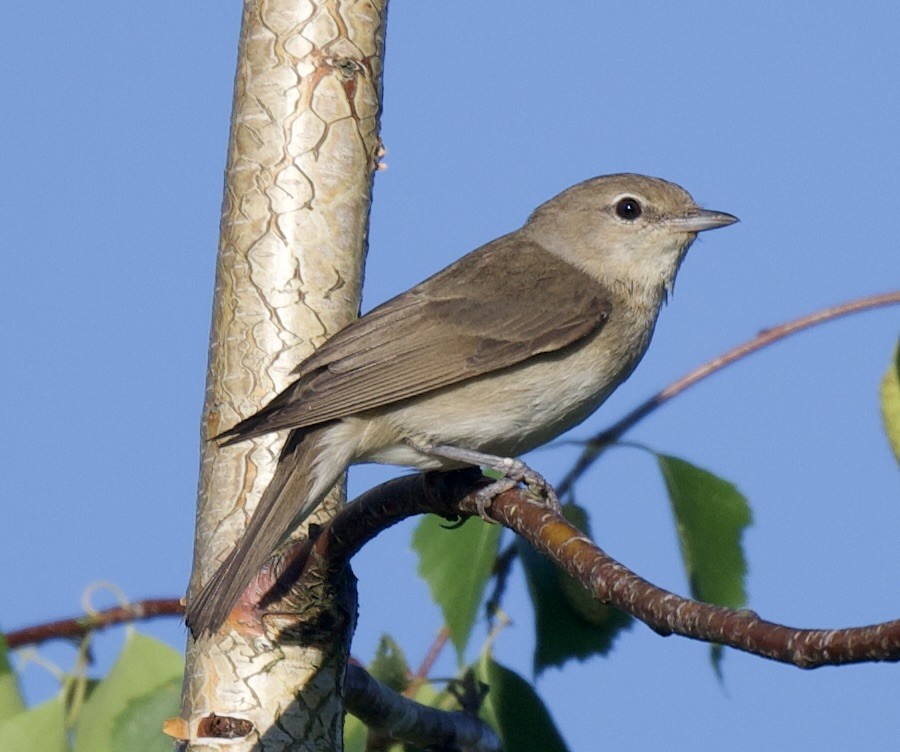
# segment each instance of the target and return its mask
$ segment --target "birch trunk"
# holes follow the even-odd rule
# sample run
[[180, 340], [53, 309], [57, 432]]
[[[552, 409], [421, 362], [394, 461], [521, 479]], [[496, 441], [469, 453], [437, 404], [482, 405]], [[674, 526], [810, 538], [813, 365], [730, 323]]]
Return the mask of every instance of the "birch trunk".
[[[358, 314], [373, 174], [377, 160], [386, 0], [246, 0], [242, 21], [218, 258], [206, 395], [202, 425], [201, 467], [191, 593], [206, 581], [240, 535], [273, 470], [285, 433], [241, 445], [242, 451], [223, 452], [208, 438], [252, 413], [289, 383], [291, 369]], [[340, 750], [343, 713], [341, 689], [355, 613], [355, 595], [351, 590], [325, 592], [316, 607], [319, 619], [327, 611], [332, 626], [326, 639], [310, 645], [276, 643], [264, 630], [243, 630], [232, 623], [219, 634], [188, 644], [179, 735], [193, 750], [223, 748], [222, 737], [229, 735], [228, 750]], [[334, 491], [320, 514], [332, 513], [343, 500]]]

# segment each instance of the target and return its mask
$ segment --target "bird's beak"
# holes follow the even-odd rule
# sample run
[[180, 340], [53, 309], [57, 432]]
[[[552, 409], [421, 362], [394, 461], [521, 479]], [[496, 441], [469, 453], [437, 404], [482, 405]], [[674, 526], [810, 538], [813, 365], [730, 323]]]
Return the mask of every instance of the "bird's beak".
[[684, 215], [669, 218], [665, 221], [671, 228], [681, 231], [694, 233], [726, 226], [739, 221], [739, 219], [733, 215], [723, 212], [702, 209], [698, 209]]

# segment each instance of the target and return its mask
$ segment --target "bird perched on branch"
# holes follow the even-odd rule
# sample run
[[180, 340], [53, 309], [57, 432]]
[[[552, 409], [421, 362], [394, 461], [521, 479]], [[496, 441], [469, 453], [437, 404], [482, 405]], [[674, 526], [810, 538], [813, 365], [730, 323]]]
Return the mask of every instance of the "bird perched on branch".
[[217, 437], [227, 445], [283, 429], [291, 429], [272, 480], [264, 492], [240, 541], [202, 589], [187, 602], [187, 623], [195, 636], [219, 629], [250, 580], [294, 528], [310, 514], [351, 463], [377, 462], [430, 470], [452, 469], [469, 464], [493, 468], [506, 476], [506, 488], [519, 480], [547, 491], [541, 477], [514, 458], [553, 439], [587, 418], [633, 370], [648, 347], [659, 311], [673, 285], [678, 268], [697, 233], [737, 222], [731, 214], [701, 209], [683, 188], [663, 180], [632, 173], [597, 177], [572, 186], [536, 209], [522, 228], [478, 248], [420, 284], [381, 305], [344, 328], [295, 369], [297, 380], [258, 412]]

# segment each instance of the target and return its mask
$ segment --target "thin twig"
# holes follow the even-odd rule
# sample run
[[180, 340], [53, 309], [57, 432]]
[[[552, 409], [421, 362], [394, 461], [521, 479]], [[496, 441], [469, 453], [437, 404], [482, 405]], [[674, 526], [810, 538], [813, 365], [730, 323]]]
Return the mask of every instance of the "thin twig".
[[419, 668], [411, 678], [410, 687], [415, 686], [426, 680], [434, 664], [448, 641], [450, 636], [450, 629], [445, 625], [441, 629]]
[[791, 335], [833, 319], [883, 306], [900, 304], [900, 290], [857, 299], [820, 310], [794, 320], [760, 332], [757, 336], [702, 365], [671, 384], [647, 400], [614, 424], [587, 441], [584, 449], [576, 462], [557, 487], [558, 494], [562, 496], [570, 492], [574, 484], [594, 462], [606, 447], [620, 439], [623, 434], [660, 406], [705, 378], [748, 355]]
[[60, 620], [25, 628], [7, 633], [3, 636], [9, 648], [17, 648], [25, 645], [41, 643], [53, 639], [79, 639], [91, 632], [128, 622], [183, 614], [184, 608], [180, 599], [149, 599], [135, 602], [125, 606], [118, 606], [70, 619]]

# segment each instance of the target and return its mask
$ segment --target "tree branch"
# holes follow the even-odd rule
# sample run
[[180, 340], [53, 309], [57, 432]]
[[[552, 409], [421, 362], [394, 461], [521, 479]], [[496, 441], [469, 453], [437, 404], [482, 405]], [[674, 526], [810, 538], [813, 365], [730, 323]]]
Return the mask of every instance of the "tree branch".
[[[728, 609], [683, 598], [649, 583], [609, 556], [561, 516], [517, 490], [498, 497], [491, 506], [491, 516], [527, 539], [533, 546], [579, 582], [597, 599], [637, 618], [662, 635], [676, 634], [698, 640], [726, 645], [745, 652], [803, 668], [875, 661], [900, 661], [900, 619], [870, 626], [840, 629], [799, 629], [765, 621], [752, 611]], [[467, 498], [463, 506], [470, 514], [475, 512], [474, 502]]]
[[440, 630], [428, 652], [416, 672], [411, 676], [410, 683], [410, 689], [415, 688], [426, 680], [433, 666], [437, 660], [441, 652], [448, 642], [450, 637], [450, 629], [445, 625]]
[[[862, 662], [900, 661], [900, 619], [869, 626], [839, 629], [801, 629], [769, 622], [748, 610], [735, 610], [694, 601], [674, 594], [649, 583], [604, 552], [565, 519], [517, 488], [495, 498], [489, 515], [523, 537], [586, 588], [593, 597], [639, 619], [662, 635], [676, 634], [693, 639], [729, 646], [752, 654], [804, 668]], [[348, 558], [379, 531], [414, 513], [431, 512], [450, 519], [477, 514], [474, 492], [486, 482], [469, 470], [404, 476], [370, 490], [351, 503], [316, 540], [314, 546], [335, 567], [344, 566]]]
[[124, 606], [118, 606], [70, 619], [60, 620], [8, 632], [3, 636], [9, 648], [14, 649], [27, 645], [40, 643], [53, 639], [81, 639], [91, 632], [100, 630], [120, 624], [166, 616], [180, 616], [184, 610], [181, 600], [173, 598], [161, 598], [138, 601]]
[[477, 717], [463, 711], [450, 712], [428, 707], [407, 698], [374, 679], [362, 668], [349, 664], [345, 680], [345, 701], [347, 709], [372, 729], [387, 734], [390, 738], [403, 741], [422, 748], [452, 751], [464, 749], [474, 752], [498, 752], [502, 749], [500, 741], [492, 729]]

